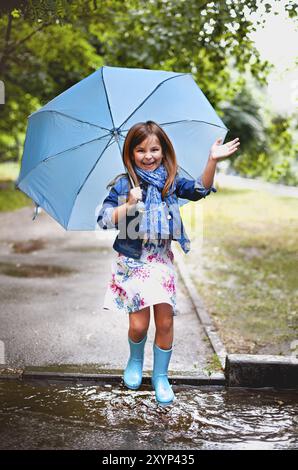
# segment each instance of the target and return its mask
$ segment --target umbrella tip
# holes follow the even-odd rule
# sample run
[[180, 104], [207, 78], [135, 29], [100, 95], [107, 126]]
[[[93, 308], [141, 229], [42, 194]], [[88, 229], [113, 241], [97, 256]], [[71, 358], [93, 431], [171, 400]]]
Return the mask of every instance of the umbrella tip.
[[39, 209], [40, 207], [38, 203], [35, 203], [35, 207], [34, 214], [32, 220], [35, 220], [38, 215], [40, 211]]

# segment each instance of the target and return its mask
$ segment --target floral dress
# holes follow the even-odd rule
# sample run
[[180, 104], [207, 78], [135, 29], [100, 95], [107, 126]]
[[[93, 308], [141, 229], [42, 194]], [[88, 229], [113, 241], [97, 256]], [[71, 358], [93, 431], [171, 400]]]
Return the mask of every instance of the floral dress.
[[143, 241], [142, 246], [142, 251], [140, 259], [136, 259], [128, 257], [121, 253], [117, 253], [116, 258], [112, 261], [111, 270], [111, 277], [106, 292], [104, 300], [103, 309], [129, 313], [141, 310], [146, 307], [160, 303], [167, 303], [171, 305], [173, 309], [173, 316], [177, 315], [176, 302], [176, 291], [177, 275], [175, 267], [173, 263], [174, 257], [171, 247], [171, 239], [153, 240], [148, 239]]

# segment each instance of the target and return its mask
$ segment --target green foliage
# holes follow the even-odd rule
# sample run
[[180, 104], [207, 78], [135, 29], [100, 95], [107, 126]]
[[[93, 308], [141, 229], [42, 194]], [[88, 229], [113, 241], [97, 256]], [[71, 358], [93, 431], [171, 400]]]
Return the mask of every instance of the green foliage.
[[275, 182], [280, 182], [294, 185], [298, 185], [298, 139], [293, 139], [295, 134], [297, 138], [297, 126], [295, 130], [293, 127], [294, 118], [279, 116], [275, 116], [268, 127], [267, 132], [268, 139], [271, 143], [270, 147], [271, 157], [270, 165], [268, 165], [264, 173], [266, 179]]
[[206, 373], [210, 376], [215, 372], [222, 372], [223, 369], [222, 368], [220, 360], [217, 354], [213, 354], [209, 359], [208, 357], [208, 363], [206, 367], [204, 369]]
[[[291, 130], [289, 126], [282, 133], [282, 137], [274, 136], [275, 122], [266, 127], [257, 109], [253, 109], [251, 97], [246, 96], [246, 75], [250, 74], [259, 85], [264, 85], [271, 66], [267, 61], [262, 61], [248, 34], [255, 29], [245, 12], [254, 13], [257, 9], [257, 0], [240, 1], [236, 0], [208, 2], [201, 0], [88, 0], [14, 0], [0, 5], [0, 78], [5, 82], [6, 104], [0, 107], [0, 161], [20, 161], [25, 135], [28, 116], [41, 106], [103, 65], [172, 70], [179, 72], [191, 72], [202, 90], [235, 136], [240, 136], [243, 154], [232, 161], [233, 168], [243, 174], [257, 175], [261, 174], [273, 180], [293, 181], [293, 152], [290, 148]], [[296, 17], [295, 2], [289, 0], [285, 7], [291, 17]], [[267, 5], [265, 9], [269, 11], [272, 7]]]
[[26, 196], [23, 192], [14, 189], [13, 182], [11, 185], [5, 189], [1, 189], [0, 194], [0, 212], [11, 211], [27, 206], [32, 206], [32, 202], [30, 198]]
[[241, 143], [241, 154], [229, 158], [229, 168], [243, 176], [256, 177], [262, 176], [265, 180], [293, 185], [298, 184], [298, 150], [297, 117], [294, 115], [286, 117], [275, 114], [271, 112], [267, 114], [260, 103], [256, 91], [252, 92], [245, 88], [237, 94], [231, 102], [222, 102], [221, 108], [225, 117], [225, 123], [230, 130], [229, 141], [239, 136]]

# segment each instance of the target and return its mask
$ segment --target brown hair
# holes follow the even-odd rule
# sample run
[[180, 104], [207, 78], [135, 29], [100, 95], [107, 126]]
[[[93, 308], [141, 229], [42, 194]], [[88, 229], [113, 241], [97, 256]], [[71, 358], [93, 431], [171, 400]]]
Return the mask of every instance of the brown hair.
[[[174, 181], [178, 167], [175, 151], [170, 139], [162, 128], [158, 124], [153, 121], [151, 121], [137, 123], [130, 128], [126, 136], [124, 143], [122, 155], [123, 162], [137, 187], [141, 183], [133, 168], [134, 161], [133, 156], [133, 151], [135, 147], [145, 140], [148, 136], [155, 135], [159, 140], [162, 150], [163, 157], [162, 162], [167, 171], [168, 175], [161, 195], [163, 199]], [[114, 181], [119, 177], [124, 175], [124, 174], [119, 175], [112, 181]]]

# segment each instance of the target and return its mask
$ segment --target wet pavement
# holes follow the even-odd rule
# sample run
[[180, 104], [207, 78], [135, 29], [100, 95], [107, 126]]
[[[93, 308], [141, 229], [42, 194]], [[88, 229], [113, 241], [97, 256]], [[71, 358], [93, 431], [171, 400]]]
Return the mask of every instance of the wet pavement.
[[[175, 385], [176, 400], [171, 407], [163, 408], [157, 406], [152, 388], [145, 385], [137, 392], [128, 390], [120, 385], [83, 384], [35, 380], [0, 380], [0, 449], [117, 449], [121, 450], [140, 449], [298, 449], [298, 391], [263, 389], [235, 389], [216, 386], [188, 387]], [[29, 366], [44, 367], [80, 368], [84, 371], [93, 366], [102, 371], [123, 370], [128, 358], [127, 330], [128, 318], [101, 308], [104, 293], [110, 274], [111, 259], [117, 254], [111, 248], [116, 233], [67, 232], [45, 213], [41, 213], [36, 220], [32, 221], [33, 208], [24, 208], [14, 213], [0, 214], [0, 294], [1, 298], [0, 317], [0, 364], [18, 368]], [[169, 375], [209, 376], [213, 352], [180, 277], [178, 289], [178, 314], [174, 321], [174, 345]], [[144, 366], [145, 374], [152, 369], [152, 350], [155, 328], [151, 317]]]
[[[116, 230], [88, 232], [65, 231], [59, 224], [44, 212], [40, 213], [36, 219], [32, 221], [33, 208], [26, 207], [14, 212], [0, 213], [0, 295], [1, 299], [0, 314], [0, 342], [4, 350], [5, 357], [2, 363], [12, 367], [43, 366], [54, 364], [95, 364], [103, 369], [123, 369], [127, 361], [129, 350], [127, 338], [128, 324], [128, 316], [102, 309], [103, 299], [110, 275], [111, 260], [118, 255], [112, 248], [113, 241], [117, 234]], [[193, 308], [185, 287], [180, 279], [177, 295], [178, 313], [174, 321], [174, 337], [173, 352], [170, 367], [174, 372], [188, 371], [190, 375], [207, 375], [205, 371], [214, 353]], [[146, 347], [144, 367], [145, 371], [152, 369], [152, 349], [155, 332], [153, 310], [151, 307], [151, 320]]]
[[0, 381], [0, 449], [71, 449], [124, 450], [211, 449], [232, 450], [255, 449], [298, 449], [298, 392], [293, 390], [255, 389], [228, 389], [224, 387], [173, 387], [176, 397], [173, 405], [165, 408], [158, 406], [155, 400], [154, 393], [149, 386], [143, 386], [139, 391], [131, 391], [122, 386], [107, 386], [71, 384], [43, 381]]

